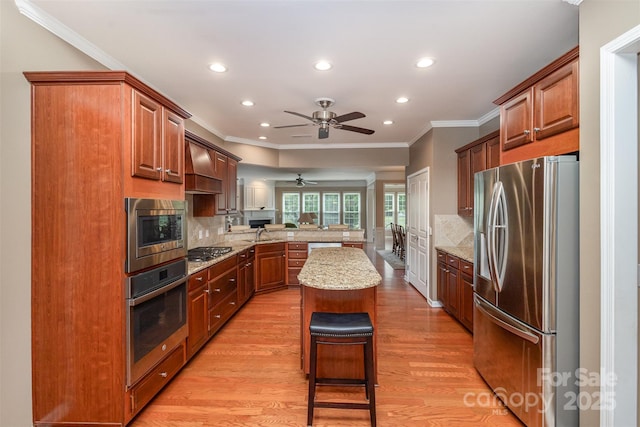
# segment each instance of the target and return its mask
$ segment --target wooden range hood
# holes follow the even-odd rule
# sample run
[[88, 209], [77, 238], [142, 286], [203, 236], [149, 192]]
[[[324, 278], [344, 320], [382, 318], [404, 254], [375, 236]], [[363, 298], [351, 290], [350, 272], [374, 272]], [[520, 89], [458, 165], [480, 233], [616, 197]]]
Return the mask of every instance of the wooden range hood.
[[222, 187], [222, 180], [216, 177], [215, 164], [215, 158], [211, 158], [210, 150], [201, 145], [191, 141], [187, 138], [185, 142], [186, 149], [185, 152], [185, 192], [193, 194], [220, 194], [223, 192]]

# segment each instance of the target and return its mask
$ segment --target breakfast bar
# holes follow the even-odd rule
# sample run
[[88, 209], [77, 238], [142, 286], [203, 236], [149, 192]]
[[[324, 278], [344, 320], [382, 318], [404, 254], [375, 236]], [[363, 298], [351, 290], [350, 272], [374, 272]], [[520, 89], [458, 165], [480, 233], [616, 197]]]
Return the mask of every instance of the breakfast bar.
[[[313, 312], [332, 312], [336, 313], [357, 312], [368, 312], [374, 327], [374, 362], [376, 367], [376, 302], [377, 288], [382, 279], [362, 249], [346, 247], [316, 248], [310, 254], [298, 277], [301, 287], [301, 333], [302, 367], [305, 373], [309, 374], [309, 358], [310, 342], [309, 323]], [[318, 349], [318, 377], [362, 378], [363, 372], [362, 349], [355, 346], [335, 348], [325, 348]]]

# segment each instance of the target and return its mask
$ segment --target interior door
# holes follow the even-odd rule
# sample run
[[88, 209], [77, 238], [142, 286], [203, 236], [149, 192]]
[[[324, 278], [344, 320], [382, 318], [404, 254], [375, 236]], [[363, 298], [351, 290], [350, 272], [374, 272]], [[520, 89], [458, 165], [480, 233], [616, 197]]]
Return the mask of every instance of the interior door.
[[406, 230], [407, 261], [406, 266], [406, 280], [414, 286], [425, 298], [429, 299], [429, 221], [429, 172], [428, 168], [408, 177], [407, 182], [407, 198], [408, 220]]

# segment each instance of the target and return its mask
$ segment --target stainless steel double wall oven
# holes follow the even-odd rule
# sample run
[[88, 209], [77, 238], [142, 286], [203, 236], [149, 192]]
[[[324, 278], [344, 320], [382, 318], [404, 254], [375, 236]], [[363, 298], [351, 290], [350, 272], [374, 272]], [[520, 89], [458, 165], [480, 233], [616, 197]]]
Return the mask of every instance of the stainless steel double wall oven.
[[147, 372], [158, 363], [187, 336], [187, 316], [186, 312], [187, 282], [186, 201], [126, 198], [125, 203], [127, 215], [127, 255], [125, 270], [129, 274], [125, 283], [127, 332], [127, 385], [132, 386]]

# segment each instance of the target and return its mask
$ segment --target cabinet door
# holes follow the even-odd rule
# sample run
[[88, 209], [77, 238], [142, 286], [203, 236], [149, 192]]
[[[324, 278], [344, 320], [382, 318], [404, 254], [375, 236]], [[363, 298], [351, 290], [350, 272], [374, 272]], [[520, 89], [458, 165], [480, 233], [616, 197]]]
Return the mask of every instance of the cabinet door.
[[561, 68], [542, 80], [534, 86], [535, 116], [535, 125], [534, 130], [536, 139], [540, 140], [577, 127], [579, 123], [578, 110], [578, 62], [574, 61]]
[[465, 150], [458, 154], [458, 214], [462, 216], [468, 216], [469, 214], [468, 195], [469, 187], [469, 178], [470, 166], [469, 151]]
[[473, 281], [472, 276], [461, 273], [459, 286], [460, 292], [460, 308], [459, 319], [464, 326], [471, 331], [473, 331], [473, 313], [474, 309], [473, 304]]
[[206, 285], [194, 291], [189, 293], [188, 302], [188, 329], [189, 333], [187, 341], [188, 345], [187, 350], [188, 357], [191, 357], [206, 341], [208, 337], [208, 290]]
[[256, 254], [257, 272], [256, 292], [275, 289], [285, 286], [285, 276], [286, 272], [285, 259], [285, 254], [284, 249], [280, 251], [261, 253]]
[[226, 208], [228, 213], [233, 213], [237, 212], [237, 161], [231, 158], [227, 158], [227, 206]]
[[447, 292], [448, 272], [448, 268], [444, 262], [438, 262], [437, 288], [438, 294], [438, 298], [443, 307], [447, 310], [448, 301], [447, 300]]
[[447, 296], [447, 306], [449, 313], [453, 316], [457, 318], [459, 317], [459, 300], [458, 271], [449, 267], [447, 275], [447, 288], [446, 292]]
[[163, 168], [163, 180], [167, 182], [182, 183], [184, 178], [184, 122], [181, 117], [165, 109], [163, 116], [164, 119], [162, 156]]
[[498, 135], [486, 142], [486, 169], [497, 167], [500, 165], [500, 139]]
[[486, 144], [479, 144], [469, 149], [469, 162], [470, 170], [468, 175], [467, 196], [467, 216], [472, 216], [474, 208], [474, 181], [475, 173], [484, 170], [486, 166]]
[[162, 121], [162, 106], [158, 103], [138, 92], [134, 90], [133, 95], [134, 108], [133, 109], [133, 124], [132, 176], [159, 180], [161, 179], [160, 152], [160, 144]]
[[533, 89], [530, 89], [515, 97], [501, 106], [501, 114], [500, 135], [502, 143], [502, 150], [507, 150], [529, 143], [533, 141], [532, 129], [534, 108], [533, 107]]

